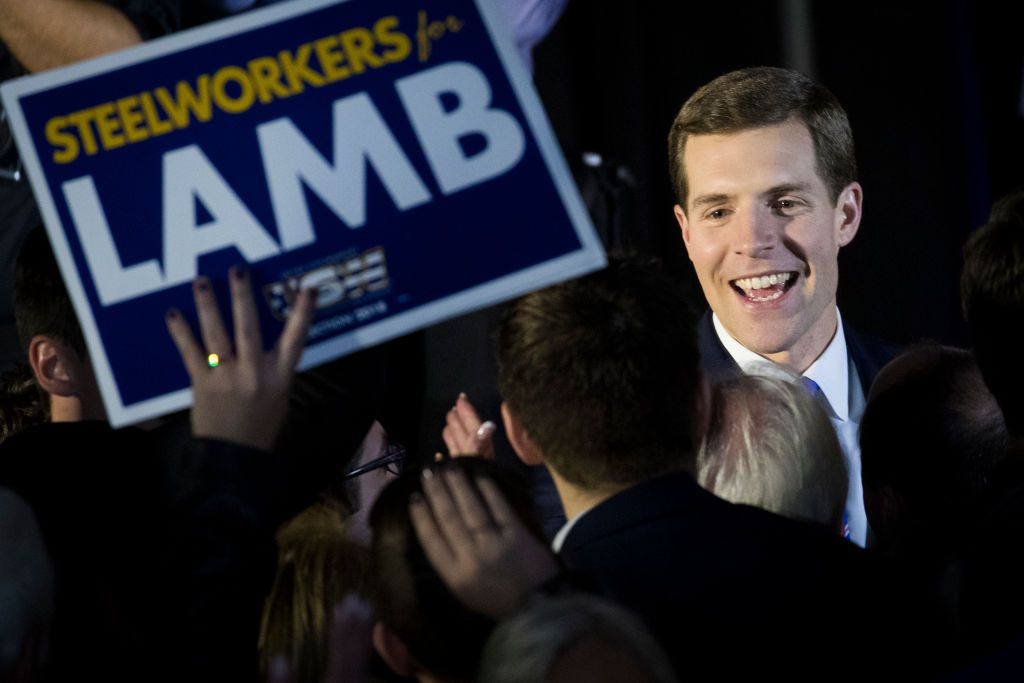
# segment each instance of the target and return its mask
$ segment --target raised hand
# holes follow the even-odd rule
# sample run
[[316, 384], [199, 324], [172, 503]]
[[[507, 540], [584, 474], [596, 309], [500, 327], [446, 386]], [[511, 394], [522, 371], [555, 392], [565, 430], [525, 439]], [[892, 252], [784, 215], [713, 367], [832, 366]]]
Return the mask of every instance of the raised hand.
[[487, 459], [494, 459], [495, 455], [492, 438], [496, 428], [495, 423], [490, 421], [482, 422], [474, 407], [464, 393], [460, 393], [453, 408], [446, 414], [446, 424], [442, 432], [442, 436], [452, 458], [462, 455], [479, 455]]
[[443, 581], [458, 599], [470, 610], [498, 620], [510, 615], [531, 590], [557, 575], [559, 566], [551, 550], [528, 531], [502, 495], [494, 482], [486, 478], [478, 478], [474, 487], [463, 471], [455, 467], [443, 467], [424, 471], [423, 482], [424, 498], [414, 498], [410, 505], [411, 520], [426, 555]]
[[167, 326], [191, 378], [193, 393], [192, 428], [194, 436], [215, 438], [265, 450], [271, 449], [285, 415], [288, 389], [303, 348], [314, 308], [312, 292], [305, 290], [300, 293], [280, 337], [272, 351], [263, 351], [257, 311], [247, 270], [232, 268], [229, 276], [235, 336], [234, 345], [227, 332], [208, 278], [198, 278], [192, 287], [199, 320], [202, 343], [201, 347], [180, 312], [173, 310], [167, 313]]

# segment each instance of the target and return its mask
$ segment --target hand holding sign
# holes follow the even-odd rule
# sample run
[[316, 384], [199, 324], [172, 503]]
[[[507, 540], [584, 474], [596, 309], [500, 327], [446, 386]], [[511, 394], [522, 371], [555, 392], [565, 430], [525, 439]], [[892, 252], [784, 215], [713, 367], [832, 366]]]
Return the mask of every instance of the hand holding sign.
[[310, 290], [302, 290], [275, 348], [268, 352], [263, 351], [257, 312], [248, 273], [238, 268], [232, 268], [230, 279], [235, 337], [234, 351], [221, 317], [209, 280], [204, 277], [196, 280], [193, 287], [204, 350], [199, 346], [187, 323], [178, 311], [170, 311], [167, 316], [167, 326], [191, 378], [193, 390], [192, 429], [195, 436], [219, 439], [266, 450], [271, 449], [286, 412], [288, 388], [301, 353], [313, 312], [313, 297]]

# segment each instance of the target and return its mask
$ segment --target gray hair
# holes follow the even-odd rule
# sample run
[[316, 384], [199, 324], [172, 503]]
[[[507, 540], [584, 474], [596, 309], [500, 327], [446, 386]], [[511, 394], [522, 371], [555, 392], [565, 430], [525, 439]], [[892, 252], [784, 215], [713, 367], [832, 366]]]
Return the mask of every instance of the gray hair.
[[677, 679], [667, 657], [640, 619], [622, 607], [605, 599], [585, 594], [574, 594], [560, 597], [537, 596], [516, 614], [499, 625], [488, 640], [481, 658], [478, 683], [543, 683], [560, 657], [569, 652], [573, 646], [595, 640], [628, 656], [646, 676], [651, 683], [675, 683]]
[[836, 529], [840, 527], [847, 492], [848, 476], [844, 458], [834, 428], [824, 410], [805, 389], [780, 375], [780, 371], [757, 368], [756, 373], [732, 378], [715, 386], [711, 424], [699, 451], [697, 467], [698, 482], [706, 489], [731, 502], [753, 505], [798, 520], [819, 522]]
[[53, 568], [32, 510], [22, 498], [8, 489], [0, 487], [0, 680], [6, 680], [19, 659], [26, 639], [37, 629], [46, 630], [52, 616], [54, 583]]

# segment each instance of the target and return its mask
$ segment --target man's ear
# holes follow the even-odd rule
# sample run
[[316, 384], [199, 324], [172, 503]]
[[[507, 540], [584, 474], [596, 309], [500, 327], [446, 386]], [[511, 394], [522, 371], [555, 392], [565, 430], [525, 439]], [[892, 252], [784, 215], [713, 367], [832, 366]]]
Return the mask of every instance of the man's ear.
[[374, 623], [372, 637], [374, 648], [390, 669], [400, 676], [410, 678], [415, 674], [416, 668], [406, 645], [390, 628], [378, 621]]
[[539, 465], [544, 463], [543, 453], [534, 443], [519, 419], [504, 401], [501, 405], [501, 414], [507, 437], [514, 450], [521, 461], [528, 465]]
[[836, 219], [838, 231], [837, 243], [840, 247], [844, 247], [852, 241], [858, 230], [862, 215], [863, 190], [858, 182], [851, 182], [839, 195], [836, 208]]
[[680, 228], [685, 247], [689, 254], [690, 246], [690, 237], [688, 220], [684, 210], [678, 203], [673, 209], [675, 217]]
[[31, 339], [28, 350], [28, 358], [38, 385], [46, 392], [51, 395], [68, 397], [76, 395], [75, 383], [70, 370], [73, 351], [65, 344], [46, 335], [36, 335]]

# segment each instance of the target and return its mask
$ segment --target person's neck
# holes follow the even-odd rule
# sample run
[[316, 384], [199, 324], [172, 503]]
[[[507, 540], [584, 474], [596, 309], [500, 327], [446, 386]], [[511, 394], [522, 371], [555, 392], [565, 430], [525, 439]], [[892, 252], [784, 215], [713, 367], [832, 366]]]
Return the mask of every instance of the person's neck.
[[548, 470], [554, 482], [567, 519], [572, 520], [580, 514], [602, 503], [613, 496], [630, 487], [627, 485], [614, 484], [595, 488], [585, 488], [572, 483], [566, 480], [552, 467], [548, 466]]
[[75, 396], [68, 397], [51, 395], [50, 412], [50, 421], [56, 423], [80, 422], [90, 420], [106, 420], [106, 415], [102, 408], [88, 405]]

